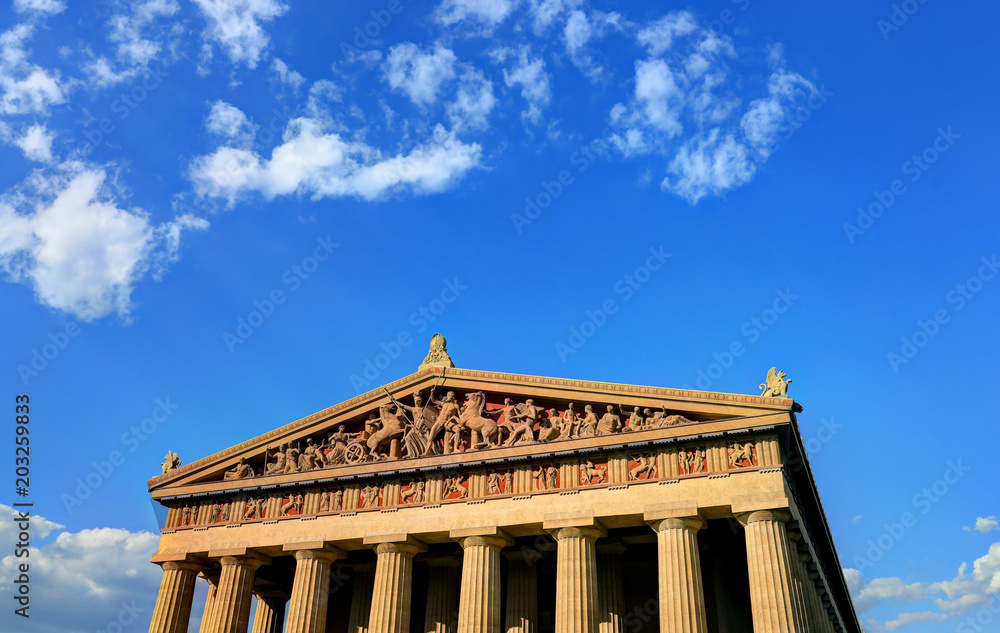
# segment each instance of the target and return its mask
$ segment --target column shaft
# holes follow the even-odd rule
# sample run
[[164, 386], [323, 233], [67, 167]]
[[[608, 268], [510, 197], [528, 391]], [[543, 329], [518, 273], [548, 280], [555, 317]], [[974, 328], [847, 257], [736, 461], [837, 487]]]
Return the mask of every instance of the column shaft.
[[149, 629], [150, 633], [186, 633], [188, 627], [195, 581], [198, 573], [203, 567], [187, 563], [167, 562], [162, 564], [163, 574], [160, 589]]
[[528, 561], [522, 552], [508, 556], [508, 576], [505, 619], [506, 625], [506, 633], [537, 633], [538, 608], [537, 603], [537, 569], [533, 561]]
[[471, 536], [460, 539], [464, 551], [457, 633], [500, 633], [500, 551], [507, 543], [506, 539], [494, 536]]
[[707, 629], [703, 586], [697, 536], [697, 531], [703, 527], [704, 521], [697, 517], [663, 519], [652, 524], [657, 533], [658, 553], [658, 587], [660, 623], [660, 630], [675, 633], [706, 633]]
[[555, 633], [597, 633], [596, 584], [596, 562], [595, 541], [601, 535], [599, 529], [587, 527], [568, 527], [555, 530], [557, 542], [557, 573], [555, 627]]
[[285, 633], [324, 633], [326, 628], [326, 619], [329, 596], [330, 575], [332, 562], [338, 558], [338, 553], [323, 550], [299, 550], [295, 552], [296, 565], [287, 621], [285, 629]]
[[424, 628], [425, 633], [455, 633], [457, 624], [457, 611], [458, 577], [457, 573], [459, 562], [452, 558], [436, 558], [428, 561], [430, 569]]
[[757, 511], [740, 517], [745, 526], [754, 633], [803, 633], [797, 615], [794, 598], [792, 560], [785, 524], [789, 517], [786, 512], [774, 511]]
[[253, 582], [256, 569], [262, 564], [262, 560], [254, 557], [244, 556], [225, 556], [220, 559], [222, 567], [215, 599], [210, 614], [205, 615], [210, 618], [207, 633], [246, 633], [249, 623]]
[[283, 596], [266, 593], [256, 593], [257, 605], [253, 622], [252, 633], [281, 633], [286, 609], [287, 595]]
[[220, 573], [217, 569], [216, 570], [203, 571], [202, 574], [209, 586], [200, 624], [199, 633], [208, 633], [208, 629], [211, 615], [216, 595]]
[[418, 551], [417, 546], [406, 543], [383, 543], [376, 546], [378, 558], [374, 582], [368, 633], [409, 633], [413, 557]]

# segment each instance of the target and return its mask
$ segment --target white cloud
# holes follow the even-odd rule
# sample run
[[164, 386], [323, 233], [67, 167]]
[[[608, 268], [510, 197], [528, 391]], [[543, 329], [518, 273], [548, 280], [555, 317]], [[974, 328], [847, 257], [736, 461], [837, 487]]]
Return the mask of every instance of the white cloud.
[[425, 52], [413, 43], [407, 42], [392, 47], [383, 67], [384, 76], [391, 87], [403, 92], [417, 105], [428, 105], [436, 102], [438, 91], [442, 84], [455, 77], [456, 55], [450, 50], [437, 43], [432, 52]]
[[668, 175], [661, 183], [661, 188], [677, 194], [694, 204], [707, 195], [719, 195], [728, 190], [748, 183], [755, 172], [756, 166], [749, 158], [746, 146], [735, 140], [732, 134], [723, 135], [719, 129], [714, 129], [705, 136], [693, 138], [680, 148], [675, 157], [668, 165]]
[[451, 26], [460, 22], [467, 22], [484, 28], [488, 33], [507, 18], [516, 6], [517, 0], [443, 0], [435, 12], [435, 16], [438, 22], [445, 26]]
[[285, 131], [282, 144], [274, 149], [269, 160], [249, 150], [224, 145], [209, 155], [197, 157], [192, 163], [190, 175], [198, 195], [226, 199], [231, 207], [239, 199], [252, 193], [258, 193], [268, 200], [285, 195], [307, 195], [314, 199], [350, 196], [370, 200], [398, 191], [408, 191], [419, 194], [444, 191], [468, 171], [479, 165], [481, 150], [479, 144], [465, 144], [439, 125], [429, 140], [406, 153], [388, 157], [379, 150], [361, 142], [345, 140], [320, 120], [308, 118], [292, 119]]
[[[551, 99], [551, 92], [549, 76], [546, 72], [544, 61], [539, 57], [531, 58], [529, 49], [525, 46], [519, 50], [517, 61], [513, 66], [504, 70], [504, 76], [506, 87], [520, 86], [522, 96], [528, 104], [528, 109], [522, 113], [523, 119], [537, 126], [541, 121], [542, 110], [547, 107]], [[508, 51], [504, 51], [499, 55], [499, 59], [506, 59]]]
[[33, 36], [33, 26], [26, 23], [16, 25], [0, 35], [0, 105], [0, 114], [12, 115], [23, 114], [47, 114], [49, 106], [62, 103], [65, 99], [64, 91], [58, 73], [51, 72], [27, 61], [28, 53], [24, 43]]
[[672, 47], [675, 38], [689, 35], [699, 29], [695, 19], [689, 11], [679, 11], [667, 15], [651, 25], [640, 30], [638, 34], [638, 41], [647, 47], [650, 55], [658, 56], [668, 51]]
[[567, 52], [572, 62], [592, 80], [596, 82], [603, 77], [605, 70], [602, 65], [594, 61], [593, 56], [588, 52], [590, 43], [597, 39], [604, 37], [609, 27], [617, 27], [621, 19], [619, 13], [605, 13], [598, 11], [592, 11], [589, 17], [583, 10], [573, 10], [569, 15], [563, 30], [563, 37]]
[[481, 129], [487, 127], [487, 119], [495, 104], [495, 100], [492, 83], [478, 70], [469, 70], [460, 78], [460, 82], [455, 99], [447, 108], [454, 130], [458, 131], [468, 128]]
[[236, 64], [244, 63], [251, 69], [256, 68], [270, 42], [270, 38], [261, 25], [283, 15], [288, 9], [288, 5], [276, 0], [194, 0], [205, 16], [208, 22], [207, 37], [220, 45], [227, 53], [231, 61]]
[[5, 194], [0, 201], [0, 267], [12, 281], [31, 285], [39, 303], [73, 315], [83, 320], [94, 320], [114, 312], [127, 319], [131, 309], [131, 293], [135, 284], [151, 270], [156, 276], [165, 263], [176, 258], [176, 248], [170, 250], [169, 236], [179, 234], [180, 229], [205, 228], [207, 224], [182, 220], [157, 226], [142, 209], [122, 207], [113, 193], [104, 167], [67, 161], [56, 168], [52, 175], [37, 170], [18, 188]]
[[[147, 531], [133, 532], [112, 528], [99, 528], [70, 532], [38, 515], [32, 515], [33, 540], [37, 543], [54, 531], [59, 531], [54, 541], [29, 550], [32, 597], [31, 621], [34, 630], [55, 633], [81, 633], [106, 629], [113, 622], [135, 622], [131, 627], [138, 628], [150, 620], [162, 574], [159, 567], [150, 563], [150, 556], [156, 552], [159, 536]], [[0, 561], [0, 575], [12, 579], [18, 576], [17, 565], [25, 560], [8, 553]], [[10, 606], [0, 616], [0, 628], [7, 630], [21, 630], [22, 625]], [[5, 516], [0, 533], [4, 543], [14, 543], [14, 534], [6, 534], [5, 529], [14, 524], [6, 518], [12, 509], [0, 504], [0, 515]], [[14, 583], [0, 581], [0, 600], [9, 605], [15, 604], [13, 599]], [[38, 609], [36, 605], [59, 605], [50, 609]]]
[[815, 86], [800, 75], [778, 68], [769, 76], [768, 97], [753, 101], [739, 124], [747, 140], [759, 154], [766, 157], [770, 154], [789, 113], [800, 98], [817, 94]]
[[884, 623], [884, 629], [888, 631], [894, 631], [914, 623], [946, 620], [948, 616], [944, 614], [928, 612], [901, 613], [896, 619]]
[[[109, 21], [110, 30], [109, 39], [115, 46], [115, 61], [103, 56], [95, 59], [84, 67], [92, 83], [101, 88], [113, 85], [140, 75], [148, 70], [150, 62], [157, 60], [162, 64], [165, 56], [162, 43], [159, 38], [165, 37], [171, 30], [170, 26], [157, 25], [158, 19], [172, 17], [181, 9], [175, 0], [149, 0], [131, 5], [131, 10], [114, 14]], [[161, 27], [153, 40], [147, 37], [146, 31], [156, 30], [157, 26]]]
[[65, 5], [61, 2], [57, 0], [14, 0], [14, 8], [16, 12], [21, 13], [32, 11], [43, 13], [55, 14], [61, 12], [65, 9]]
[[28, 159], [40, 162], [47, 163], [52, 161], [52, 145], [54, 137], [52, 133], [48, 131], [45, 125], [36, 124], [28, 128], [22, 136], [14, 141], [15, 145], [20, 148]]
[[552, 25], [563, 18], [567, 13], [584, 4], [584, 0], [529, 0], [529, 11], [533, 19], [533, 28], [536, 34], [541, 35]]
[[251, 122], [241, 110], [230, 104], [220, 100], [214, 103], [206, 120], [206, 129], [228, 140], [233, 145], [243, 147], [251, 143], [259, 127]]
[[306, 81], [304, 76], [290, 68], [285, 62], [276, 57], [272, 62], [271, 68], [278, 76], [280, 82], [289, 86], [294, 90], [298, 90]]
[[996, 516], [991, 516], [987, 517], [977, 517], [974, 526], [970, 527], [962, 527], [966, 531], [976, 531], [982, 533], [988, 533], [998, 528], [998, 520]]

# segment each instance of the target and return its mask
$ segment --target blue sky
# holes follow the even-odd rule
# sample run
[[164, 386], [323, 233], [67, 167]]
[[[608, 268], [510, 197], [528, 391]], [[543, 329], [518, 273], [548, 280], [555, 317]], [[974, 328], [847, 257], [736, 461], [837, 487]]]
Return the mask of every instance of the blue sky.
[[[995, 382], [1000, 354], [996, 164], [994, 7], [937, 1], [762, 4], [752, 0], [682, 4], [528, 0], [375, 1], [339, 6], [290, 0], [95, 2], [71, 6], [58, 0], [17, 0], [0, 9], [0, 328], [10, 417], [16, 393], [30, 393], [33, 409], [31, 498], [36, 502], [35, 614], [27, 629], [4, 608], [3, 629], [63, 632], [147, 629], [160, 571], [148, 562], [158, 526], [145, 487], [169, 449], [192, 461], [416, 370], [432, 333], [443, 332], [458, 367], [753, 394], [772, 364], [787, 372], [831, 528], [865, 629], [925, 632], [990, 629], [1000, 616], [1000, 547], [995, 486]], [[3, 551], [0, 573], [11, 575], [13, 558]], [[13, 542], [12, 526], [4, 522], [0, 542]]]

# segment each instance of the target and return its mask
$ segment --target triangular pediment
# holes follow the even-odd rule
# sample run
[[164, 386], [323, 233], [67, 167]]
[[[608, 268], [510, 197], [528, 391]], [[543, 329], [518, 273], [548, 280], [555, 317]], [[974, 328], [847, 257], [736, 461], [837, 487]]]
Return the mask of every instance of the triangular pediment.
[[[306, 483], [346, 476], [357, 477], [394, 470], [404, 471], [470, 462], [522, 458], [525, 453], [578, 447], [585, 451], [597, 445], [712, 434], [790, 422], [794, 404], [791, 399], [544, 377], [433, 366], [396, 381], [149, 480], [149, 488], [154, 498]], [[536, 432], [540, 433], [550, 415], [561, 421], [571, 402], [574, 406], [573, 421], [582, 423], [587, 404], [599, 418], [610, 404], [624, 427], [629, 427], [629, 415], [636, 407], [651, 414], [642, 415], [644, 424], [631, 433], [621, 428], [599, 437], [582, 433], [545, 442], [518, 441], [506, 447], [502, 432], [497, 446], [479, 436], [478, 447], [472, 443], [476, 436], [464, 437], [456, 452], [446, 453], [439, 435], [432, 447], [420, 451], [427, 443], [389, 442], [370, 450], [365, 434], [367, 420], [394, 401], [412, 407], [417, 391], [426, 400], [431, 391], [438, 402], [452, 391], [460, 408], [470, 394], [482, 393], [483, 402], [473, 398], [472, 405], [484, 413], [470, 413], [471, 420], [488, 419], [503, 424], [506, 420], [501, 410], [507, 397], [522, 410], [530, 398], [538, 408]], [[313, 445], [314, 467], [290, 472], [274, 472], [279, 446], [297, 446], [300, 453]], [[429, 432], [439, 414], [435, 407], [424, 415]], [[335, 463], [324, 463], [333, 449], [340, 450]], [[345, 435], [330, 437], [343, 426]], [[344, 458], [345, 444], [352, 454]], [[469, 427], [458, 428], [469, 436]], [[414, 419], [408, 411], [402, 418]]]

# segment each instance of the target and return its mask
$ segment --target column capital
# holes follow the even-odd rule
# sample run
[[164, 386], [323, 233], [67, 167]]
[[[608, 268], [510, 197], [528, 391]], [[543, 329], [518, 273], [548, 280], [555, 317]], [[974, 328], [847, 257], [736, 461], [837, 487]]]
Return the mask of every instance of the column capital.
[[311, 559], [323, 561], [331, 563], [338, 559], [346, 557], [346, 553], [341, 550], [334, 552], [322, 549], [318, 550], [310, 549], [296, 549], [294, 555], [296, 561]]
[[735, 516], [738, 521], [745, 526], [751, 523], [762, 521], [769, 521], [785, 523], [791, 518], [791, 514], [786, 510], [758, 510], [750, 512], [738, 513]]
[[670, 529], [687, 529], [696, 532], [704, 528], [706, 521], [700, 516], [691, 516], [687, 517], [678, 517], [666, 518], [658, 520], [648, 521], [648, 523], [653, 530], [658, 533]]
[[557, 539], [573, 536], [583, 537], [592, 540], [607, 536], [607, 529], [591, 514], [561, 514], [547, 515], [543, 518], [543, 529]]
[[282, 547], [283, 552], [296, 553], [299, 551], [307, 551], [326, 552], [334, 555], [335, 559], [347, 557], [347, 553], [343, 550], [318, 536], [317, 538], [296, 539], [284, 543]]
[[487, 527], [459, 528], [451, 530], [449, 534], [450, 538], [457, 540], [463, 548], [472, 545], [483, 545], [493, 547], [502, 548], [513, 544], [514, 540], [507, 532], [495, 526], [489, 526]]
[[171, 561], [166, 561], [164, 562], [158, 563], [164, 571], [173, 571], [177, 570], [182, 571], [186, 571], [197, 574], [200, 573], [209, 568], [207, 564], [187, 562]]
[[259, 598], [257, 599], [277, 599], [286, 601], [290, 599], [290, 593], [270, 588], [266, 589], [258, 589], [253, 591], [253, 594]]
[[395, 534], [373, 535], [368, 535], [363, 538], [363, 544], [372, 546], [378, 554], [389, 552], [399, 552], [411, 556], [411, 557], [418, 553], [427, 551], [427, 545], [418, 539], [408, 534], [402, 533], [393, 533]]
[[591, 527], [582, 526], [576, 527], [563, 527], [550, 530], [551, 533], [557, 541], [568, 538], [583, 538], [591, 541], [595, 541], [599, 538], [607, 536], [607, 530], [600, 525]]

